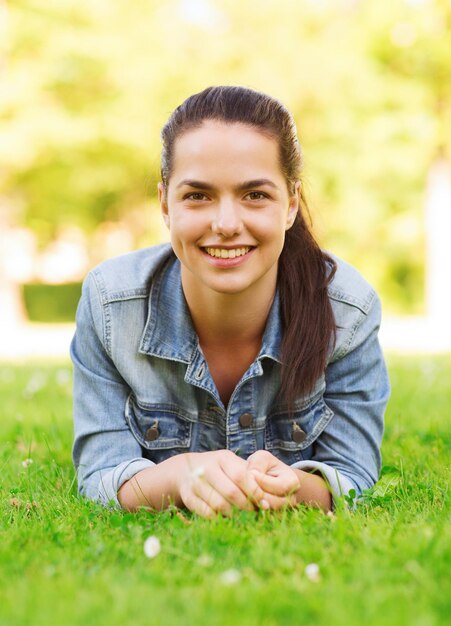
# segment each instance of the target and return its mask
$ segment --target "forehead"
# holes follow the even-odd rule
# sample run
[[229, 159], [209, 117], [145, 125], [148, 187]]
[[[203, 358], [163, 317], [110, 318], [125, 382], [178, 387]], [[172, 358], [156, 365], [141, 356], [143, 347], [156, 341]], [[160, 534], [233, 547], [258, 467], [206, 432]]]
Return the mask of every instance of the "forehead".
[[279, 161], [279, 148], [277, 140], [255, 128], [241, 123], [227, 123], [211, 120], [207, 120], [199, 127], [186, 131], [176, 141], [174, 147], [172, 178], [178, 178], [187, 176], [194, 177], [202, 175], [214, 178], [234, 177], [238, 176], [241, 178], [270, 176], [284, 180]]

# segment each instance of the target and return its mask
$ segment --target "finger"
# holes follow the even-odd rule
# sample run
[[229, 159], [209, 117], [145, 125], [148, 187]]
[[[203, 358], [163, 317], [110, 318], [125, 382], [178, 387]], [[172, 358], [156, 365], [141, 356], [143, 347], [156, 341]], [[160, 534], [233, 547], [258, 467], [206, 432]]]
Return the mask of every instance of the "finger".
[[278, 459], [267, 450], [259, 450], [254, 453], [248, 457], [247, 462], [247, 469], [249, 470], [254, 469], [265, 473], [272, 467], [280, 463]]
[[249, 498], [252, 502], [258, 506], [260, 506], [261, 501], [265, 498], [265, 492], [257, 481], [255, 476], [253, 472], [246, 471], [244, 478], [244, 487]]
[[264, 491], [264, 498], [260, 502], [261, 508], [268, 508], [272, 510], [277, 510], [288, 507], [296, 507], [298, 503], [297, 499], [297, 495], [294, 493], [287, 493], [282, 496], [274, 494], [268, 491]]
[[203, 517], [211, 519], [217, 516], [217, 513], [211, 508], [207, 502], [192, 492], [184, 501], [185, 506], [191, 511]]
[[[235, 469], [231, 474], [237, 475], [244, 474], [247, 463], [228, 450], [203, 453], [207, 456], [215, 455], [215, 463], [207, 465], [207, 467], [201, 466], [197, 467], [190, 473], [191, 481], [191, 487], [196, 492], [199, 497], [206, 498], [208, 503], [216, 510], [228, 515], [232, 512], [232, 507], [235, 506], [241, 509], [254, 510], [253, 504], [249, 501], [245, 492], [241, 490], [240, 485], [232, 479], [224, 468], [229, 466]], [[211, 489], [206, 493], [204, 485], [209, 484]], [[261, 491], [256, 482], [255, 487]]]
[[[276, 510], [293, 504], [293, 501], [285, 494], [282, 496], [275, 495], [259, 486], [258, 491], [258, 499], [256, 500], [256, 504], [259, 508], [268, 509], [272, 509]], [[248, 475], [247, 480], [255, 480], [255, 475], [253, 471], [251, 472], [247, 472]]]
[[286, 496], [284, 497], [274, 496], [270, 494], [267, 494], [264, 499], [268, 504], [268, 508], [272, 510], [279, 510], [285, 508], [293, 508], [297, 506], [298, 502], [295, 496]]
[[[234, 497], [232, 501], [245, 510], [253, 510], [264, 496], [263, 491], [256, 481], [254, 476], [249, 474], [246, 470], [247, 464], [240, 459], [236, 459], [241, 462], [237, 464], [232, 459], [224, 462], [221, 466], [225, 474], [235, 488], [239, 489], [240, 493], [235, 493], [236, 500]], [[227, 492], [221, 489], [221, 492], [227, 497]], [[227, 483], [228, 488], [230, 488], [230, 483]]]
[[284, 497], [295, 492], [299, 489], [299, 482], [296, 475], [292, 476], [285, 473], [276, 477], [253, 470], [250, 473], [254, 475], [256, 481], [264, 491], [276, 496]]
[[[214, 484], [216, 491], [220, 493], [230, 504], [235, 506], [242, 510], [254, 510], [253, 500], [249, 497], [245, 489], [243, 489], [240, 481], [234, 482], [225, 472], [218, 476], [218, 478]], [[263, 494], [262, 491], [254, 479], [255, 484], [254, 488]]]
[[201, 478], [193, 482], [193, 491], [197, 497], [205, 501], [212, 510], [223, 514], [229, 516], [232, 514], [232, 505], [217, 491], [216, 486], [214, 486], [205, 478]]

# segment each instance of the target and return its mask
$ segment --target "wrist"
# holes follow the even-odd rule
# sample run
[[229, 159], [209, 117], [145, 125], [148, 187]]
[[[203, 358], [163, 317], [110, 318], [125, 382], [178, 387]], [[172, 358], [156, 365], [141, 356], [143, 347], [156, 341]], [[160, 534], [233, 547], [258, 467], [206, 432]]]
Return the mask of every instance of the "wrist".
[[175, 506], [179, 508], [185, 507], [181, 495], [181, 490], [182, 480], [185, 478], [190, 466], [189, 458], [192, 453], [181, 453], [163, 461], [160, 465], [167, 464], [169, 495]]
[[295, 468], [293, 468], [294, 471], [298, 479], [298, 487], [294, 494], [296, 502], [296, 504], [299, 504], [303, 502], [302, 493], [303, 487], [303, 483], [305, 472], [299, 469]]
[[317, 508], [320, 508], [326, 512], [332, 509], [332, 499], [330, 491], [325, 481], [321, 475], [317, 474], [313, 474], [297, 468], [292, 468], [296, 472], [300, 485], [295, 494], [296, 504], [303, 504]]

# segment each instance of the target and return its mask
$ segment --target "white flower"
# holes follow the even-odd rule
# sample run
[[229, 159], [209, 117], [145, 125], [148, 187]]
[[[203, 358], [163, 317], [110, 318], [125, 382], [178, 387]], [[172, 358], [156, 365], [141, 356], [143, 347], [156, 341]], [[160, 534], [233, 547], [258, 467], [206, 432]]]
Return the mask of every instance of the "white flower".
[[155, 536], [149, 536], [144, 543], [144, 551], [145, 555], [149, 558], [154, 558], [159, 554], [161, 549], [161, 545], [159, 539]]
[[314, 563], [309, 563], [305, 568], [305, 574], [308, 579], [313, 582], [320, 582], [321, 579], [320, 574], [320, 570], [318, 564]]
[[22, 465], [25, 469], [26, 468], [33, 463], [33, 460], [30, 458], [28, 458], [22, 461]]
[[230, 569], [225, 571], [220, 575], [220, 581], [224, 584], [229, 585], [233, 585], [238, 583], [241, 579], [241, 574], [238, 570], [234, 569]]
[[199, 466], [195, 468], [191, 473], [192, 478], [194, 479], [202, 477], [205, 475], [205, 470], [203, 466]]

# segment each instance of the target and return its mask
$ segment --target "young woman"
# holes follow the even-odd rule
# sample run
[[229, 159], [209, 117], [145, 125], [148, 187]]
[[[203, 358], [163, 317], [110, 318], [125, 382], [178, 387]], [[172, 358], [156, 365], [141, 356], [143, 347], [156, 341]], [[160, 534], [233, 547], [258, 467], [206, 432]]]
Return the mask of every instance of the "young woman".
[[380, 322], [380, 302], [374, 290], [353, 267], [321, 250], [305, 223], [306, 204], [301, 181], [301, 154], [293, 118], [279, 101], [245, 87], [211, 87], [189, 98], [176, 109], [162, 130], [163, 147], [159, 196], [163, 217], [170, 231], [171, 243], [134, 252], [108, 261], [93, 269], [85, 280], [71, 352], [74, 368], [74, 402], [75, 436], [73, 454], [81, 495], [133, 511], [143, 506], [156, 511], [174, 504], [208, 517], [241, 509], [276, 509], [301, 503], [330, 510], [336, 497], [371, 487], [379, 477], [384, 410], [389, 396], [389, 383], [377, 335]]

